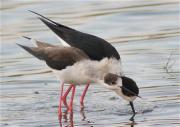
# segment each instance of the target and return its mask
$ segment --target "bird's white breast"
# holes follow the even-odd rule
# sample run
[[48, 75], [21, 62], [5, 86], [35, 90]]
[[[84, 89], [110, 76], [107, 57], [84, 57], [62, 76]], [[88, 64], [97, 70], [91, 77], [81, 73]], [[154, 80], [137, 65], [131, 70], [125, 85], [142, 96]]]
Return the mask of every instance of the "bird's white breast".
[[88, 82], [96, 82], [99, 80], [103, 80], [105, 74], [108, 73], [113, 73], [118, 74], [121, 72], [119, 63], [120, 64], [117, 60], [113, 59], [108, 59], [106, 58], [100, 61], [84, 60], [83, 60], [76, 63], [72, 66], [69, 66], [64, 69], [59, 71], [60, 70], [53, 70], [53, 71], [58, 79], [66, 83], [77, 85], [81, 84], [85, 84]]

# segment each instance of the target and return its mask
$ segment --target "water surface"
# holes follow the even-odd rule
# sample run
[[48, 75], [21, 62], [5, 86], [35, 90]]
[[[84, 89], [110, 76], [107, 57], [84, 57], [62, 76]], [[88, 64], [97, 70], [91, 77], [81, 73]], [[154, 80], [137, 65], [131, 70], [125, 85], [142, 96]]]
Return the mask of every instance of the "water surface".
[[18, 47], [16, 43], [27, 45], [32, 45], [26, 40], [21, 37], [22, 35], [36, 38], [43, 41], [58, 45], [60, 43], [54, 34], [42, 23], [36, 18], [37, 16], [27, 11], [28, 9], [36, 11], [58, 22], [69, 26], [84, 32], [96, 35], [105, 39], [113, 44], [121, 55], [124, 75], [134, 78], [140, 88], [140, 95], [144, 98], [134, 101], [137, 114], [134, 122], [128, 120], [132, 115], [130, 106], [113, 92], [106, 89], [96, 84], [91, 85], [85, 100], [85, 108], [81, 111], [79, 104], [79, 98], [83, 90], [84, 86], [79, 86], [75, 97], [73, 118], [66, 113], [66, 108], [63, 108], [64, 116], [62, 120], [62, 126], [91, 127], [128, 127], [132, 126], [137, 127], [173, 127], [180, 126], [180, 104], [179, 106], [180, 92], [179, 74], [180, 72], [179, 50], [180, 42], [179, 9], [179, 5], [178, 1], [172, 0], [153, 0], [149, 1], [145, 0], [117, 1], [110, 2], [106, 1], [67, 1], [44, 0], [40, 1], [32, 0], [27, 1], [19, 0], [1, 0], [1, 7], [1, 60], [0, 66], [1, 72], [0, 77], [1, 79], [0, 84], [1, 88], [0, 97], [0, 126], [5, 127], [52, 127], [59, 126], [57, 115], [57, 110], [59, 95], [59, 89], [60, 85], [52, 73], [48, 69], [43, 62], [36, 59]]

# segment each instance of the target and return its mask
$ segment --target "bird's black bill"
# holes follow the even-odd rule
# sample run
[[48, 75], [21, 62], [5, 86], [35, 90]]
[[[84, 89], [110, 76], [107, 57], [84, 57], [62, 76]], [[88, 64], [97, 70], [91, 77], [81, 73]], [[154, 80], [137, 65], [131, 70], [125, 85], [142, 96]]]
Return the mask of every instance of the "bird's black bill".
[[133, 102], [130, 102], [130, 105], [132, 109], [133, 113], [133, 116], [129, 119], [132, 121], [134, 121], [134, 118], [136, 113], [134, 107]]
[[121, 88], [127, 91], [135, 96], [140, 97], [138, 98], [143, 98], [132, 91], [122, 86], [121, 87]]

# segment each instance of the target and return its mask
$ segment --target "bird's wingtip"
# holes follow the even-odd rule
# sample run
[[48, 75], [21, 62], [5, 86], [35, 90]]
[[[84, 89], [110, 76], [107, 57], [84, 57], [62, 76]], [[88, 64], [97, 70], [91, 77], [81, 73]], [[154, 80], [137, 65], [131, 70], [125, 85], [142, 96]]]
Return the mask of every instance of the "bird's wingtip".
[[31, 10], [26, 10], [32, 13], [37, 13]]
[[41, 17], [37, 17], [39, 20], [44, 21], [46, 21]]
[[27, 49], [26, 46], [24, 46], [20, 44], [16, 43], [18, 46], [24, 49]]
[[18, 43], [16, 43], [17, 45], [23, 48], [24, 47], [26, 47]]
[[16, 45], [21, 46], [23, 46], [21, 44], [17, 43], [16, 44]]
[[20, 44], [16, 43], [16, 45], [20, 46]]
[[26, 39], [31, 40], [31, 38], [26, 36], [21, 36]]
[[37, 15], [41, 17], [45, 18], [47, 17], [45, 17], [40, 14], [36, 12], [31, 10], [26, 10]]
[[16, 42], [17, 45], [24, 49], [28, 51], [28, 50], [31, 48], [17, 43]]
[[35, 14], [39, 16], [38, 18], [42, 21], [44, 20], [45, 21], [46, 20], [54, 24], [58, 25], [59, 24], [55, 22], [44, 16], [34, 11], [30, 10], [27, 10], [30, 12]]

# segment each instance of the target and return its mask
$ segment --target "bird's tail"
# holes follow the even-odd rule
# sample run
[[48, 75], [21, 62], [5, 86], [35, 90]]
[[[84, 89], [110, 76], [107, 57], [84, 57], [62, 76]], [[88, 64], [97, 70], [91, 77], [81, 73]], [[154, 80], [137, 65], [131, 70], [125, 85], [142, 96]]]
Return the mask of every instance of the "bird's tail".
[[42, 48], [36, 47], [32, 47], [24, 46], [20, 44], [16, 44], [31, 54], [37, 58], [41, 60], [44, 60], [45, 56], [44, 58], [44, 49]]

